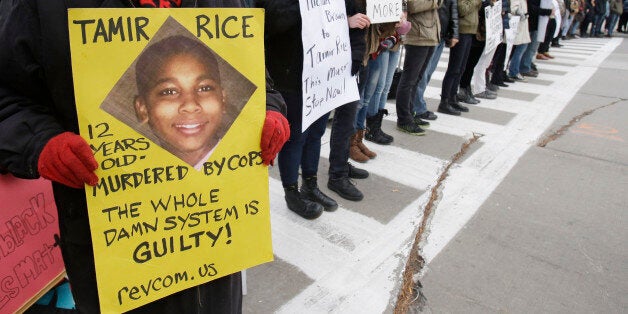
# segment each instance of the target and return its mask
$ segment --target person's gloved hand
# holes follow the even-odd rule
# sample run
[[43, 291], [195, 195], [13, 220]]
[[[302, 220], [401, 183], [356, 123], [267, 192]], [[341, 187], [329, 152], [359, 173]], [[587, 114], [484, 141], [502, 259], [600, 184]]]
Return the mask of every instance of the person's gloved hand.
[[40, 175], [45, 178], [75, 188], [83, 188], [85, 183], [92, 186], [98, 184], [98, 178], [94, 172], [98, 168], [98, 164], [95, 159], [91, 149], [85, 140], [78, 135], [70, 132], [65, 132], [50, 139], [41, 152], [38, 162], [38, 170]]
[[261, 142], [261, 152], [263, 163], [266, 165], [274, 165], [274, 160], [276, 156], [290, 136], [290, 128], [287, 119], [279, 112], [269, 110], [266, 112], [266, 116], [262, 131]]

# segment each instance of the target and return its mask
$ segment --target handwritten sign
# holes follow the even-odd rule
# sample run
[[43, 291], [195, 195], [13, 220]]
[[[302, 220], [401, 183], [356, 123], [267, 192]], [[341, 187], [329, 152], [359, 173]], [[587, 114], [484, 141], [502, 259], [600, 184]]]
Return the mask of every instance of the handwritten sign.
[[403, 12], [402, 1], [400, 0], [366, 0], [366, 10], [367, 14], [372, 24], [391, 22], [398, 22]]
[[302, 36], [304, 52], [304, 60], [302, 77], [303, 103], [302, 130], [306, 130], [310, 125], [323, 115], [337, 107], [359, 99], [359, 94], [356, 79], [351, 76], [352, 61], [351, 56], [351, 48], [348, 31], [348, 22], [344, 2], [338, 1], [324, 0], [320, 1], [299, 1], [302, 20]]
[[[509, 19], [509, 28], [504, 30], [504, 34], [506, 41], [507, 47], [505, 60], [509, 60], [515, 40], [517, 35], [517, 31], [519, 26], [520, 18], [519, 16], [511, 16]], [[504, 70], [508, 70], [508, 61], [504, 65]]]
[[0, 175], [0, 199], [2, 203], [0, 213], [0, 268], [0, 313], [7, 313], [21, 312], [30, 306], [51, 287], [61, 280], [64, 274], [64, 266], [60, 250], [55, 244], [54, 236], [59, 234], [58, 217], [50, 182], [46, 180], [26, 180], [18, 179], [9, 175]]
[[502, 39], [503, 29], [501, 13], [502, 6], [501, 1], [497, 1], [491, 6], [485, 7], [485, 14], [486, 36], [486, 43], [484, 53], [488, 53], [492, 51], [501, 43]]
[[137, 9], [73, 9], [68, 11], [75, 93], [81, 134], [90, 145], [99, 164], [97, 186], [86, 188], [101, 312], [124, 312], [190, 287], [272, 260], [267, 167], [263, 166], [259, 146], [266, 104], [263, 41], [263, 11], [259, 9], [185, 9], [163, 10]]

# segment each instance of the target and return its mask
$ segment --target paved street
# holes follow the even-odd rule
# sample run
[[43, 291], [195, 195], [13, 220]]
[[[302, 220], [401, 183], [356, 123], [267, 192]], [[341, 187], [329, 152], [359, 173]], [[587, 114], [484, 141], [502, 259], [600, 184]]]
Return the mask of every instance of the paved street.
[[[490, 313], [495, 312], [628, 313], [628, 250], [625, 243], [628, 236], [628, 165], [628, 40], [621, 37], [563, 41], [564, 47], [550, 49], [557, 59], [536, 62], [541, 74], [525, 83], [519, 82], [500, 90], [497, 100], [483, 100], [460, 118], [439, 114], [423, 138], [397, 132], [394, 100], [390, 101], [383, 129], [396, 138], [392, 146], [366, 144], [378, 154], [378, 158], [357, 166], [370, 170], [370, 178], [355, 181], [366, 197], [362, 202], [345, 201], [326, 188], [329, 150], [329, 131], [325, 134], [319, 173], [320, 188], [339, 202], [341, 208], [312, 221], [304, 220], [287, 209], [277, 168], [271, 169], [271, 211], [275, 261], [247, 270], [244, 313], [391, 313], [397, 305], [400, 312], [457, 313]], [[448, 56], [446, 49], [427, 91], [429, 109], [435, 112]], [[419, 273], [404, 272], [418, 232], [419, 259], [410, 257], [410, 266], [426, 263]]]

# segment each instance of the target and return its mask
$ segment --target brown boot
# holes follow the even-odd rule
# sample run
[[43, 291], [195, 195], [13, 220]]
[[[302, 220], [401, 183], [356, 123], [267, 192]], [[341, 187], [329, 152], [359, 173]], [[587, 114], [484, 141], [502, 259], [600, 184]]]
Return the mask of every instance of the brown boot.
[[356, 139], [357, 145], [360, 150], [363, 154], [367, 156], [371, 159], [375, 158], [377, 155], [376, 153], [367, 148], [363, 142], [365, 131], [363, 128], [362, 130], [358, 130], [356, 134]]
[[370, 158], [362, 152], [358, 146], [357, 141], [358, 133], [356, 133], [351, 136], [350, 143], [350, 158], [358, 162], [364, 163], [368, 161]]

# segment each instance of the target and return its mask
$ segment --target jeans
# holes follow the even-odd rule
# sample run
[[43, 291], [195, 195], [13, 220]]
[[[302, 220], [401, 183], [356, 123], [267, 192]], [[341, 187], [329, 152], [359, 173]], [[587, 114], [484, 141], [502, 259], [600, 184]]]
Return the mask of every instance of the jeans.
[[615, 13], [611, 13], [609, 16], [609, 21], [607, 27], [608, 31], [608, 35], [611, 36], [619, 19], [619, 14]]
[[406, 50], [404, 62], [404, 70], [400, 78], [397, 90], [396, 99], [397, 121], [397, 125], [404, 125], [413, 123], [413, 118], [414, 118], [411, 106], [411, 97], [416, 94], [418, 85], [427, 66], [428, 61], [434, 51], [435, 46], [423, 46], [405, 45]]
[[354, 127], [354, 122], [356, 119], [356, 114], [359, 101], [355, 101], [336, 108], [333, 119], [330, 138], [329, 169], [329, 175], [330, 179], [336, 179], [344, 177], [348, 177], [349, 172], [349, 168], [347, 163], [349, 158], [350, 138], [356, 131]]
[[568, 13], [566, 17], [562, 19], [560, 36], [567, 36], [568, 31], [574, 19], [574, 16]]
[[568, 35], [574, 36], [575, 35], [577, 30], [579, 29], [580, 21], [579, 21], [574, 18], [570, 27], [570, 29], [568, 33]]
[[532, 41], [528, 44], [525, 50], [521, 59], [520, 68], [520, 73], [524, 73], [532, 71], [531, 65], [532, 67], [533, 58], [536, 56], [539, 45], [540, 44], [537, 39], [537, 31], [531, 31], [530, 36]]
[[435, 49], [426, 67], [425, 73], [423, 75], [420, 81], [412, 103], [413, 107], [413, 112], [418, 115], [425, 113], [427, 110], [427, 105], [424, 96], [427, 86], [430, 80], [432, 75], [437, 67], [438, 61], [439, 61], [445, 45], [445, 41], [441, 40], [439, 44]]
[[461, 76], [465, 68], [472, 43], [473, 34], [459, 34], [459, 42], [454, 47], [450, 49], [450, 53], [448, 65], [442, 84], [441, 100], [451, 99], [455, 99], [458, 91], [458, 87], [460, 83]]
[[591, 35], [594, 36], [601, 35], [602, 33], [601, 29], [602, 27], [603, 22], [605, 18], [605, 14], [603, 13], [599, 13], [601, 14], [596, 14], [594, 17], [594, 24], [592, 27]]
[[520, 70], [521, 60], [525, 51], [527, 50], [528, 43], [524, 44], [514, 46], [510, 62], [508, 76], [513, 77], [520, 73]]
[[400, 48], [396, 51], [392, 51], [388, 50], [380, 54], [377, 59], [380, 59], [380, 74], [375, 91], [372, 96], [368, 105], [367, 116], [373, 116], [377, 114], [380, 109], [384, 109], [387, 102], [388, 96], [392, 83], [395, 72], [399, 62], [401, 52]]
[[305, 131], [301, 132], [302, 114], [302, 94], [299, 92], [280, 91], [288, 107], [287, 116], [290, 126], [290, 138], [284, 145], [278, 156], [278, 164], [281, 180], [284, 187], [296, 184], [298, 184], [299, 167], [301, 168], [303, 177], [309, 177], [317, 174], [320, 155], [321, 143], [321, 139], [326, 129], [329, 113], [325, 114], [308, 127]]

